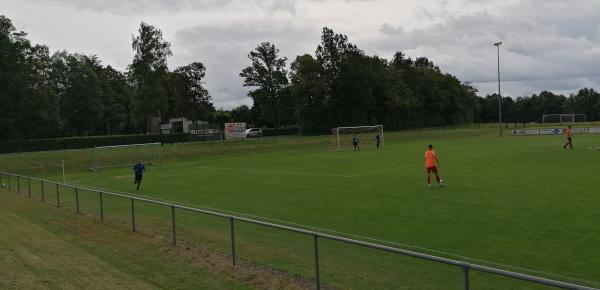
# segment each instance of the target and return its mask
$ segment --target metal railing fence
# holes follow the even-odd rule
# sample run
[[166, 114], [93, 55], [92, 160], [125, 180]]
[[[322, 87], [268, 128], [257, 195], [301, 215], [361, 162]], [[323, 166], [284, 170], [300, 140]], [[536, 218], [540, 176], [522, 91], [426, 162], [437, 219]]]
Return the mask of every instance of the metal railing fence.
[[301, 234], [313, 237], [314, 265], [316, 289], [321, 289], [319, 249], [319, 240], [324, 239], [402, 255], [458, 267], [463, 270], [463, 285], [466, 290], [470, 288], [469, 274], [471, 270], [529, 282], [542, 285], [566, 289], [582, 289], [591, 290], [596, 288], [569, 283], [510, 271], [437, 256], [402, 249], [374, 243], [293, 227], [227, 214], [170, 203], [146, 198], [81, 186], [63, 183], [0, 171], [0, 187], [8, 187], [9, 191], [14, 190], [15, 185], [11, 184], [16, 181], [16, 192], [21, 194], [21, 179], [27, 180], [28, 191], [28, 197], [31, 198], [31, 181], [40, 182], [42, 202], [45, 202], [45, 184], [57, 186], [55, 191], [57, 207], [61, 207], [59, 186], [73, 189], [75, 194], [76, 211], [80, 213], [79, 198], [79, 190], [98, 193], [99, 208], [101, 221], [104, 221], [104, 206], [103, 201], [104, 195], [129, 199], [131, 204], [131, 220], [132, 232], [136, 232], [135, 207], [135, 201], [170, 207], [171, 211], [171, 239], [173, 247], [177, 245], [176, 226], [176, 210], [181, 210], [215, 216], [229, 220], [230, 228], [231, 254], [231, 263], [235, 267], [237, 258], [235, 234], [235, 222], [243, 222]]

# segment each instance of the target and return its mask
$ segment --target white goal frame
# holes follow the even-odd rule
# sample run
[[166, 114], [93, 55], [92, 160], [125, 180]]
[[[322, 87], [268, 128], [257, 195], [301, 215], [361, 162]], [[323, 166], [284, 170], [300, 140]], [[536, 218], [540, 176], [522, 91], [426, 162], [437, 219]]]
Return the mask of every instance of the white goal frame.
[[90, 167], [88, 168], [92, 171], [97, 171], [101, 169], [132, 166], [136, 164], [125, 161], [123, 163], [119, 163], [111, 165], [102, 165], [98, 166], [99, 163], [97, 154], [98, 150], [108, 150], [118, 148], [135, 147], [158, 146], [152, 153], [149, 160], [144, 160], [144, 165], [149, 165], [158, 166], [157, 153], [157, 149], [162, 145], [159, 141], [154, 143], [150, 143], [130, 144], [124, 145], [102, 146], [98, 146], [94, 147], [92, 154]]
[[[585, 114], [577, 114], [571, 113], [573, 114], [547, 114], [543, 115], [542, 123], [544, 124], [549, 123], [556, 123], [554, 122], [546, 122], [547, 117], [558, 117], [558, 124], [564, 124], [562, 123], [569, 124], [575, 124], [576, 122], [576, 117], [580, 117], [583, 116], [583, 123], [587, 122], [587, 115]], [[566, 122], [563, 122], [563, 117], [567, 117]]]
[[337, 150], [339, 151], [341, 150], [340, 131], [342, 130], [363, 129], [368, 129], [372, 128], [379, 129], [381, 140], [381, 146], [383, 146], [384, 142], [384, 136], [383, 125], [373, 125], [369, 126], [364, 126], [344, 127], [337, 127], [333, 129], [336, 133], [337, 143]]

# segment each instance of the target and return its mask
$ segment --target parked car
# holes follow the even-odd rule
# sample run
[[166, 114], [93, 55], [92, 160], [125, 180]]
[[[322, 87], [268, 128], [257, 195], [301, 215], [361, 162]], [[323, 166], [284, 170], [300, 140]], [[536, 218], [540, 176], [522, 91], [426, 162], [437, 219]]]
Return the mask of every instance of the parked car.
[[263, 133], [261, 129], [257, 128], [250, 128], [246, 130], [245, 129], [245, 134], [246, 138], [261, 137], [263, 136]]

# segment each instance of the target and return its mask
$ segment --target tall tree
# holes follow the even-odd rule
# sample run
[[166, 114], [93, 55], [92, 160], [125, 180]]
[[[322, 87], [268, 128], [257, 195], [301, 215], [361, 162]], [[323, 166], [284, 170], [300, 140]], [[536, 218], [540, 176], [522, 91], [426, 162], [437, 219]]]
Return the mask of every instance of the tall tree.
[[331, 103], [333, 103], [332, 98], [336, 95], [338, 84], [338, 78], [340, 73], [342, 61], [352, 52], [357, 52], [358, 48], [353, 44], [348, 41], [348, 36], [341, 34], [337, 34], [330, 28], [324, 27], [322, 31], [321, 41], [316, 50], [316, 58], [321, 67], [321, 73], [323, 80], [322, 84], [323, 86], [323, 97], [328, 111], [330, 127], [332, 125], [331, 120]]
[[321, 71], [320, 65], [314, 57], [308, 54], [305, 54], [297, 57], [291, 65], [290, 77], [291, 83], [290, 91], [294, 104], [295, 110], [294, 114], [299, 122], [298, 124], [304, 132], [309, 133], [316, 132], [327, 123], [327, 119], [322, 118], [328, 116], [325, 107], [325, 100], [323, 97], [323, 89]]
[[334, 106], [330, 109], [335, 124], [338, 126], [355, 126], [376, 123], [377, 114], [376, 113], [376, 103], [374, 95], [374, 86], [379, 76], [376, 76], [373, 69], [375, 65], [376, 60], [359, 52], [355, 52], [346, 56], [339, 66], [339, 73], [336, 83], [337, 88], [329, 105]]
[[231, 117], [234, 122], [241, 122], [252, 123], [254, 118], [253, 117], [253, 113], [251, 109], [246, 105], [243, 105], [236, 107], [231, 110]]
[[170, 48], [170, 43], [164, 40], [161, 31], [153, 26], [142, 22], [138, 31], [139, 35], [132, 37], [132, 47], [135, 53], [133, 61], [129, 68], [131, 78], [134, 88], [134, 92], [131, 104], [131, 111], [133, 119], [136, 123], [145, 125], [145, 129], [149, 130], [151, 126], [150, 122], [153, 117], [162, 118], [162, 112], [168, 111], [168, 92], [166, 86], [168, 75], [167, 58], [172, 55]]
[[55, 136], [59, 131], [61, 126], [59, 115], [58, 97], [48, 85], [48, 74], [50, 62], [49, 50], [46, 46], [40, 45], [32, 46], [26, 38], [27, 34], [21, 31], [17, 32], [11, 21], [6, 17], [0, 14], [0, 113], [0, 127], [4, 128], [0, 132], [0, 139], [38, 138]]
[[572, 105], [570, 110], [565, 113], [575, 113], [586, 114], [588, 120], [600, 120], [600, 94], [593, 89], [587, 88], [583, 88], [576, 93], [569, 97], [569, 101]]
[[193, 62], [191, 64], [177, 68], [171, 75], [169, 82], [170, 101], [172, 104], [172, 116], [181, 116], [186, 117], [192, 120], [206, 120], [215, 110], [211, 101], [211, 97], [208, 91], [204, 86], [204, 78], [206, 74], [206, 68], [201, 62]]
[[62, 117], [67, 135], [89, 135], [97, 133], [98, 127], [102, 125], [102, 121], [104, 116], [104, 106], [103, 99], [104, 93], [100, 79], [95, 69], [99, 64], [97, 58], [78, 55], [66, 55], [64, 62], [66, 65], [66, 76], [65, 81], [62, 85], [64, 92], [61, 96], [61, 107]]
[[103, 122], [103, 128], [102, 132], [106, 134], [123, 134], [128, 127], [130, 127], [129, 108], [131, 102], [132, 92], [131, 88], [128, 83], [125, 74], [109, 66], [103, 67], [97, 72], [100, 78], [104, 93], [103, 98], [104, 115]]
[[243, 69], [240, 75], [244, 80], [244, 86], [256, 88], [248, 93], [253, 99], [255, 107], [258, 112], [259, 119], [270, 125], [278, 127], [283, 116], [281, 104], [289, 100], [289, 90], [287, 90], [288, 81], [286, 67], [287, 58], [283, 58], [279, 57], [279, 50], [272, 44], [268, 42], [263, 42], [247, 55], [251, 61], [251, 65]]

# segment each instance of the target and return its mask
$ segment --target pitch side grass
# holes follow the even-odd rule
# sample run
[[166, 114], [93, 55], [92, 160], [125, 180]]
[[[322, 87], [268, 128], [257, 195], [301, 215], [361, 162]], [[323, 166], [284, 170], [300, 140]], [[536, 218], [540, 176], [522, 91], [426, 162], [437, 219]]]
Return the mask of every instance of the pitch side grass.
[[[596, 230], [600, 215], [598, 208], [600, 190], [600, 153], [589, 149], [600, 145], [600, 135], [577, 135], [574, 141], [575, 150], [563, 150], [564, 136], [498, 137], [494, 128], [386, 133], [383, 149], [365, 148], [359, 152], [330, 150], [330, 137], [294, 137], [234, 142], [164, 146], [161, 166], [147, 168], [140, 192], [135, 192], [131, 168], [105, 170], [95, 173], [84, 171], [88, 151], [1, 156], [0, 164], [31, 174], [59, 179], [58, 170], [50, 168], [61, 159], [68, 159], [67, 182], [98, 187], [297, 226], [515, 271], [592, 286], [600, 287], [600, 232]], [[395, 288], [399, 286], [445, 288], [461, 287], [461, 269], [331, 242], [323, 241], [321, 252], [324, 284], [346, 288]], [[312, 242], [309, 237], [240, 224], [238, 230], [238, 255], [244, 259], [309, 278], [313, 277]], [[209, 245], [218, 251], [228, 251], [228, 222], [210, 217], [182, 213], [177, 216], [181, 238]], [[162, 229], [168, 236], [169, 208], [141, 205], [138, 211], [141, 229]], [[433, 144], [440, 161], [440, 173], [448, 186], [444, 188], [428, 188], [425, 181], [424, 154], [427, 144]], [[474, 286], [486, 288], [536, 288], [531, 284], [475, 273], [471, 277]], [[127, 221], [129, 201], [107, 199], [105, 203], [106, 216]], [[84, 195], [82, 211], [97, 215], [97, 196]], [[72, 196], [65, 192], [64, 202], [72, 204]], [[39, 192], [39, 185], [34, 185], [34, 196]], [[15, 158], [19, 158], [20, 166], [16, 168]]]

